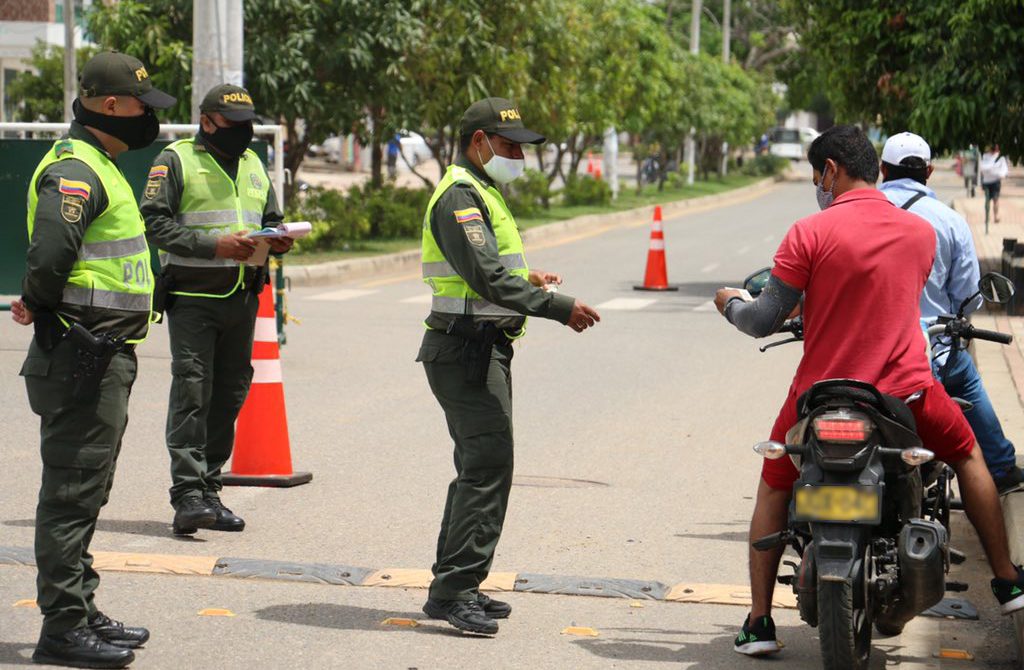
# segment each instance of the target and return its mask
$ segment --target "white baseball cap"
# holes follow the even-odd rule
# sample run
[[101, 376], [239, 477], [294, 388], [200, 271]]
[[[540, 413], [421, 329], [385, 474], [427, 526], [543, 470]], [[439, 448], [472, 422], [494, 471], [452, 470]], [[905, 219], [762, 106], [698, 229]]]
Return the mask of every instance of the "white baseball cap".
[[926, 141], [918, 135], [908, 132], [902, 132], [888, 138], [882, 150], [881, 160], [891, 165], [900, 165], [903, 160], [910, 157], [915, 157], [924, 160], [926, 164], [930, 164], [931, 154], [930, 148]]

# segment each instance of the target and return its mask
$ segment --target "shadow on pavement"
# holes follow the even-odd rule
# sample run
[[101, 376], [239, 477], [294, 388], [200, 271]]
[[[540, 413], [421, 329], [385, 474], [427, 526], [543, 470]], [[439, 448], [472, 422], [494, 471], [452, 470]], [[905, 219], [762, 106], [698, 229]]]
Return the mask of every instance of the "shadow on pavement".
[[25, 665], [29, 666], [34, 665], [31, 660], [31, 652], [35, 649], [35, 644], [0, 642], [0, 665], [6, 666], [11, 665]]
[[720, 541], [749, 543], [749, 533], [746, 531], [733, 531], [714, 534], [688, 533], [678, 533], [673, 536], [679, 538], [697, 540], [711, 540]]
[[[438, 621], [438, 625], [425, 625], [421, 613], [398, 612], [327, 603], [303, 603], [297, 604], [268, 606], [255, 612], [257, 618], [264, 620], [333, 629], [390, 632], [408, 632], [441, 635], [464, 635], [459, 631]], [[417, 620], [418, 625], [414, 626], [382, 625], [383, 620], [391, 617]], [[465, 637], [480, 637], [487, 640], [484, 636], [470, 636]]]
[[[172, 536], [170, 521], [126, 520], [105, 519], [101, 517], [97, 523], [97, 531], [164, 538]], [[15, 527], [34, 527], [35, 523], [34, 519], [20, 519], [4, 521], [4, 525]], [[182, 537], [181, 539], [196, 541], [200, 538]]]

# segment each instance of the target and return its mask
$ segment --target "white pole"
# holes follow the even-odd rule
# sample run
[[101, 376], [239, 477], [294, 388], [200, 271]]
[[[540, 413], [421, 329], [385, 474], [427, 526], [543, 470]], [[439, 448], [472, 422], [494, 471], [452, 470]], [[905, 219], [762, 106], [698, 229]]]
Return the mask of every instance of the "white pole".
[[64, 120], [69, 123], [73, 118], [72, 104], [77, 95], [78, 86], [76, 57], [74, 33], [75, 28], [74, 15], [74, 0], [63, 0], [64, 25]]
[[613, 199], [617, 199], [619, 191], [618, 166], [618, 135], [617, 131], [613, 126], [605, 130], [603, 138], [603, 162], [604, 178], [609, 185], [611, 190]]
[[[730, 63], [731, 51], [731, 0], [724, 0], [722, 25], [723, 27], [723, 46], [722, 55], [723, 63], [727, 65]], [[721, 175], [726, 176], [728, 168], [728, 142], [723, 141], [722, 149]]]
[[195, 0], [193, 4], [193, 61], [192, 84], [192, 122], [198, 122], [200, 103], [208, 91], [215, 86], [225, 83], [243, 86], [243, 21], [242, 0]]
[[[690, 53], [695, 55], [699, 53], [700, 26], [702, 7], [702, 0], [692, 0], [691, 32], [690, 39]], [[694, 182], [695, 164], [695, 128], [691, 128], [685, 147], [686, 159], [688, 167], [687, 184], [691, 186]]]

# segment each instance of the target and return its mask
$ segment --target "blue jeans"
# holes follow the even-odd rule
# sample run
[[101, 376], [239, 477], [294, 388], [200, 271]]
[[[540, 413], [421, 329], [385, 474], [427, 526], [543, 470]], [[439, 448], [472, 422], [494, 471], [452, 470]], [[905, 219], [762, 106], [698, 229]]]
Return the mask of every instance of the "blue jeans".
[[945, 365], [940, 366], [933, 361], [933, 372], [951, 396], [960, 398], [973, 403], [973, 408], [964, 413], [978, 442], [987, 466], [994, 477], [1005, 475], [1009, 469], [1016, 466], [1015, 447], [1006, 437], [983, 385], [978, 371], [970, 355], [964, 350], [951, 349]]

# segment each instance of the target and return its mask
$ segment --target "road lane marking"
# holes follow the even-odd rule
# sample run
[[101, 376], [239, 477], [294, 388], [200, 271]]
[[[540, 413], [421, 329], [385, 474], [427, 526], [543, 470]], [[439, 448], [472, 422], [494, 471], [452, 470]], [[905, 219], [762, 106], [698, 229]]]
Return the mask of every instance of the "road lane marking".
[[343, 289], [316, 295], [309, 298], [309, 300], [322, 301], [344, 301], [376, 293], [376, 291], [369, 290], [349, 289]]
[[737, 251], [737, 255], [742, 255], [748, 253], [750, 250], [750, 246], [745, 246], [743, 247]]
[[430, 293], [426, 294], [418, 295], [403, 299], [400, 302], [408, 304], [431, 304], [433, 296]]
[[715, 263], [711, 263], [707, 265], [700, 270], [701, 273], [709, 273], [717, 269], [721, 264], [716, 262]]
[[700, 306], [694, 308], [692, 311], [697, 312], [714, 312], [718, 310], [713, 300], [702, 303]]
[[621, 297], [609, 300], [595, 306], [595, 309], [632, 311], [642, 309], [657, 302], [657, 299], [637, 298], [627, 298]]
[[769, 234], [763, 238], [763, 242], [767, 243], [771, 242], [774, 238], [774, 234]]

